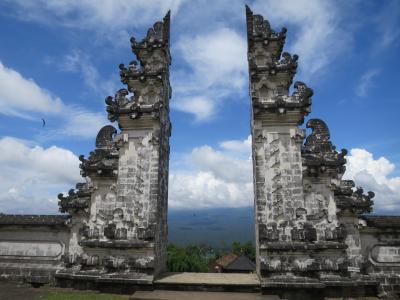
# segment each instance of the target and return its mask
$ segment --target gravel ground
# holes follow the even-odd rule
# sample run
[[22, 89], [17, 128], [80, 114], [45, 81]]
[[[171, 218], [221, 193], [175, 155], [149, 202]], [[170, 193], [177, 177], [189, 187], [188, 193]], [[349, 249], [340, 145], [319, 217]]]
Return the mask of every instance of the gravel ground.
[[0, 300], [36, 300], [47, 294], [47, 290], [42, 288], [34, 288], [30, 285], [4, 282], [0, 282]]

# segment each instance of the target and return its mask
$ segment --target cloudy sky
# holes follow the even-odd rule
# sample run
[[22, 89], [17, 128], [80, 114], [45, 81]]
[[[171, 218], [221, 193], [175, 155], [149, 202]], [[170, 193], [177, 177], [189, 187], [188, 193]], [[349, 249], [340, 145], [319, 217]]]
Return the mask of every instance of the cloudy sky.
[[[0, 0], [0, 211], [8, 213], [57, 213], [57, 193], [66, 191], [80, 181], [78, 156], [92, 151], [97, 131], [107, 123], [104, 98], [120, 88], [118, 64], [130, 62], [134, 57], [130, 50], [130, 35], [141, 39], [152, 24], [163, 17], [169, 8], [172, 12], [172, 55], [171, 82], [173, 90], [171, 115], [172, 123], [170, 186], [169, 202], [171, 208], [229, 207], [250, 206], [253, 200], [250, 149], [249, 108], [244, 1], [226, 0], [17, 0]], [[375, 1], [247, 0], [254, 12], [263, 14], [277, 30], [286, 25], [288, 32], [286, 50], [300, 55], [297, 79], [303, 81], [314, 89], [312, 118], [322, 118], [329, 124], [333, 143], [339, 148], [349, 149], [347, 178], [355, 178], [356, 184], [376, 192], [375, 211], [382, 213], [400, 213], [400, 108], [398, 86], [400, 78], [400, 64], [398, 58], [400, 51], [400, 3], [396, 0]], [[46, 126], [42, 127], [42, 118], [46, 120]]]

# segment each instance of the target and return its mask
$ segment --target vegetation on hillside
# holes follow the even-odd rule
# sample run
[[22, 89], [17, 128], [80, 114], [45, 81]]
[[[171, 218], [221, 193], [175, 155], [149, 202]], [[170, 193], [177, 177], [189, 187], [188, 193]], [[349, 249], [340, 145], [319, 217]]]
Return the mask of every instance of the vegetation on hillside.
[[239, 242], [233, 242], [232, 247], [232, 252], [239, 256], [241, 256], [242, 255], [247, 257], [254, 262], [255, 262], [255, 248], [251, 242], [250, 241], [242, 244]]
[[172, 244], [168, 246], [167, 251], [168, 256], [167, 263], [167, 267], [170, 272], [208, 272], [208, 267], [206, 258], [202, 254], [200, 246], [193, 246], [181, 247]]
[[230, 250], [225, 250], [213, 249], [212, 247], [203, 245], [201, 246], [178, 246], [171, 243], [167, 248], [167, 252], [168, 256], [167, 261], [167, 267], [169, 272], [209, 272], [208, 264], [225, 255], [232, 252], [239, 256], [242, 255], [247, 256], [250, 260], [255, 261], [255, 248], [251, 242], [242, 243], [238, 242], [234, 242], [232, 245]]

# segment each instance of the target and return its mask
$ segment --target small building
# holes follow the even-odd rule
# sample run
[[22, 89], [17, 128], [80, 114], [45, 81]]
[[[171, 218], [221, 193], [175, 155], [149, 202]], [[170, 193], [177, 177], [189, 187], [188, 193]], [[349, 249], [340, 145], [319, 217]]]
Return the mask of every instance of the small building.
[[255, 271], [255, 263], [245, 256], [239, 256], [233, 253], [230, 253], [214, 261], [209, 264], [209, 268], [211, 272], [220, 273], [251, 273]]

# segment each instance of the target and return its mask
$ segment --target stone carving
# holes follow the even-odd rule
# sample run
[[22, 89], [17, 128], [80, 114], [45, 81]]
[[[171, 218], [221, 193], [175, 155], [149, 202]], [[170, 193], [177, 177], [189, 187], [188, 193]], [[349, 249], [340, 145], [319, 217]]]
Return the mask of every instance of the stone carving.
[[68, 193], [68, 196], [64, 196], [62, 193], [58, 194], [60, 212], [64, 213], [68, 212], [69, 213], [73, 213], [77, 212], [81, 210], [87, 212], [90, 202], [90, 197], [92, 191], [88, 183], [78, 183], [75, 190], [71, 189]]
[[339, 186], [336, 186], [334, 192], [337, 206], [342, 212], [346, 211], [350, 211], [355, 214], [359, 215], [372, 212], [373, 201], [372, 199], [376, 195], [370, 191], [365, 196], [363, 189], [359, 186], [354, 192], [353, 189], [355, 186], [354, 181], [350, 180], [342, 180]]
[[258, 39], [256, 38], [271, 40], [279, 40], [282, 44], [282, 48], [286, 35], [287, 29], [283, 27], [280, 32], [276, 32], [272, 29], [268, 20], [264, 20], [263, 16], [259, 15], [254, 15], [250, 8], [246, 4], [247, 31], [248, 33], [248, 39]]
[[338, 174], [344, 174], [346, 159], [344, 158], [347, 153], [347, 149], [342, 149], [340, 153], [336, 151], [336, 147], [331, 144], [329, 130], [325, 122], [319, 119], [312, 119], [307, 122], [307, 128], [311, 128], [312, 132], [306, 139], [305, 145], [302, 150], [302, 154], [305, 159], [305, 167], [306, 165], [308, 174], [317, 175], [322, 172], [334, 172]]
[[107, 125], [102, 128], [99, 132], [96, 138], [96, 149], [92, 152], [90, 152], [88, 159], [85, 159], [83, 155], [79, 156], [81, 172], [81, 175], [85, 177], [94, 174], [106, 176], [115, 176], [118, 164], [118, 153], [117, 148], [113, 140], [113, 138], [117, 131], [113, 126]]

